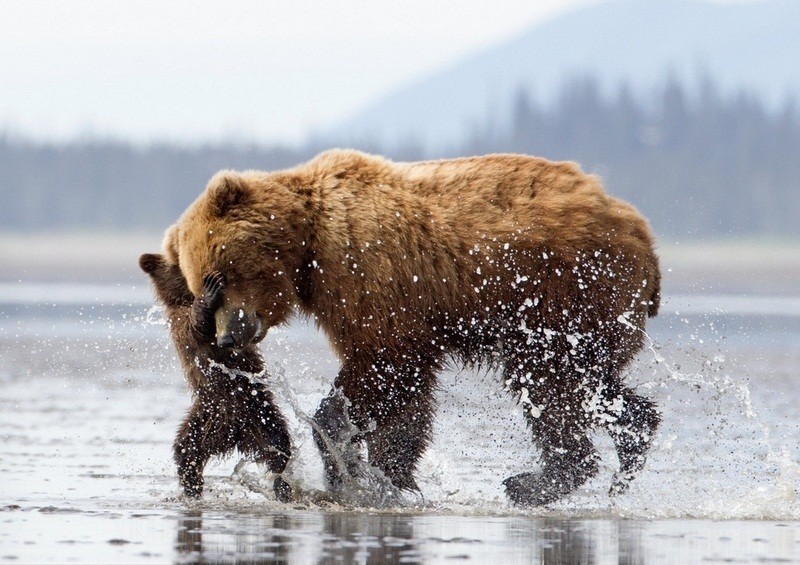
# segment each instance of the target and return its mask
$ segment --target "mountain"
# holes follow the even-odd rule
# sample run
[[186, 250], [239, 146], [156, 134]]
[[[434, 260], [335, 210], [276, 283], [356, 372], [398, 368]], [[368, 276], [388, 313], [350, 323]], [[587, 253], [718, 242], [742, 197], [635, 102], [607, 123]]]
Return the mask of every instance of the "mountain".
[[761, 97], [770, 107], [777, 107], [789, 96], [800, 94], [800, 0], [767, 0], [745, 3], [715, 3], [699, 0], [611, 0], [578, 10], [532, 28], [510, 40], [469, 57], [456, 64], [407, 87], [391, 93], [332, 130], [326, 137], [339, 143], [369, 143], [395, 146], [412, 143], [431, 148], [441, 148], [457, 144], [469, 133], [488, 124], [501, 128], [507, 125], [514, 98], [524, 88], [538, 103], [551, 104], [568, 80], [590, 76], [595, 77], [604, 93], [612, 95], [624, 81], [639, 98], [650, 96], [670, 78], [698, 90], [703, 77], [709, 77], [726, 95], [744, 89]]

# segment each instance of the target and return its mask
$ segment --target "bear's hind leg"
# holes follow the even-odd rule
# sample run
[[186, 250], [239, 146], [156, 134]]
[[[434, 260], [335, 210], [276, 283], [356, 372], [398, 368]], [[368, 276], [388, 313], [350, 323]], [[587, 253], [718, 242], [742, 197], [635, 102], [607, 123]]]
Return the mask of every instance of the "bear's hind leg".
[[623, 388], [619, 396], [622, 401], [622, 410], [615, 420], [606, 424], [606, 428], [614, 442], [621, 467], [615, 475], [609, 494], [614, 495], [622, 493], [628, 489], [630, 481], [643, 469], [646, 459], [646, 455], [651, 446], [655, 432], [660, 422], [660, 415], [653, 402], [636, 394], [630, 388]]
[[[542, 469], [538, 472], [526, 472], [506, 479], [503, 483], [507, 494], [514, 504], [529, 506], [543, 506], [556, 501], [569, 494], [597, 474], [599, 456], [587, 435], [585, 429], [581, 430], [564, 428], [561, 432], [544, 431], [544, 426], [533, 426], [537, 442], [542, 447], [541, 460]], [[563, 432], [574, 434], [570, 439], [565, 438]]]
[[526, 418], [532, 429], [534, 440], [541, 450], [541, 470], [537, 472], [526, 472], [506, 479], [503, 483], [512, 502], [518, 505], [540, 506], [555, 502], [578, 488], [597, 473], [599, 456], [587, 434], [592, 421], [582, 408], [582, 380], [578, 374], [564, 376], [557, 373], [513, 371], [505, 370], [505, 377], [509, 387], [520, 399]]

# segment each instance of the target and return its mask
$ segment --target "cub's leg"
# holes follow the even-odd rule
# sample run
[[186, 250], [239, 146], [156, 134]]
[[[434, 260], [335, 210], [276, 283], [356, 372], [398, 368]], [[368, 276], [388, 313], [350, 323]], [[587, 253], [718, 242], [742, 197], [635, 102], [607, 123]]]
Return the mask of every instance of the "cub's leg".
[[217, 309], [223, 304], [223, 292], [226, 282], [224, 275], [216, 271], [204, 276], [201, 294], [193, 301], [190, 314], [192, 326], [200, 343], [210, 344], [215, 342], [215, 328], [214, 315]]
[[285, 469], [291, 455], [291, 444], [286, 422], [279, 410], [274, 405], [272, 394], [262, 384], [240, 383], [238, 392], [242, 401], [240, 431], [237, 446], [240, 452], [252, 456], [257, 463], [265, 464], [272, 472], [278, 475], [275, 479], [273, 485], [276, 498], [284, 503], [292, 500], [292, 488], [281, 476]]
[[[189, 377], [190, 382], [199, 383], [199, 390], [195, 390], [196, 398], [174, 441], [174, 458], [178, 468], [179, 481], [187, 497], [196, 498], [201, 496], [204, 484], [203, 469], [211, 456], [228, 453], [235, 445], [236, 431], [226, 424], [227, 419], [218, 402], [228, 395], [217, 393], [208, 369], [201, 369], [197, 364], [186, 370], [195, 373]], [[214, 312], [222, 302], [222, 291], [224, 287], [224, 277], [217, 272], [204, 276], [202, 294], [194, 299], [187, 311], [189, 319], [189, 332], [175, 342], [178, 349], [185, 345], [194, 353], [202, 351], [200, 344], [214, 342]], [[178, 271], [178, 279], [156, 280], [157, 284], [182, 284], [185, 289], [185, 282]], [[140, 262], [152, 261], [149, 256], [143, 256]]]
[[202, 495], [204, 483], [203, 470], [211, 456], [229, 453], [235, 446], [235, 431], [215, 420], [219, 419], [213, 408], [209, 409], [208, 403], [201, 395], [192, 406], [188, 415], [180, 427], [174, 443], [174, 458], [178, 468], [179, 483], [183, 487], [185, 496], [192, 498], [198, 498]]

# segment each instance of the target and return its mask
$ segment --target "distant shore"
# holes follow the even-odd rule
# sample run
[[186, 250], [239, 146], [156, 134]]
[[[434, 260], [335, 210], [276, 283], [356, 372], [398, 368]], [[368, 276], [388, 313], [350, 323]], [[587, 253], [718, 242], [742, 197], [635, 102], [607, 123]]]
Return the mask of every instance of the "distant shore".
[[144, 275], [138, 268], [138, 257], [143, 252], [159, 252], [163, 235], [159, 233], [88, 233], [9, 234], [0, 234], [0, 280], [7, 282], [15, 281], [30, 282], [93, 282], [100, 283], [135, 282], [143, 280]]
[[800, 242], [737, 241], [719, 242], [690, 242], [659, 245], [657, 249], [661, 262], [664, 292], [672, 294], [742, 294], [765, 295], [800, 295]]
[[[727, 242], [691, 242], [659, 244], [658, 249], [662, 264], [664, 292], [671, 294], [721, 294], [800, 295], [800, 242], [731, 241]], [[162, 233], [53, 233], [49, 234], [0, 234], [0, 282], [38, 282], [57, 281], [104, 283], [135, 283], [144, 280], [138, 266], [138, 256], [145, 252], [156, 252], [160, 249]]]

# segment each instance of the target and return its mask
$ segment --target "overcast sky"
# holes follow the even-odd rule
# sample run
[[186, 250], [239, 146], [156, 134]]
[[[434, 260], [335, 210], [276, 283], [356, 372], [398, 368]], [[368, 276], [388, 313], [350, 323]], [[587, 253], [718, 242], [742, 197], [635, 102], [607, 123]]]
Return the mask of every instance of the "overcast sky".
[[162, 140], [196, 142], [230, 139], [265, 142], [300, 141], [308, 133], [329, 127], [383, 94], [520, 31], [535, 23], [598, 0], [352, 0], [227, 0], [223, 2], [170, 1], [0, 0], [0, 129], [39, 139], [63, 139], [94, 134], [138, 141]]

